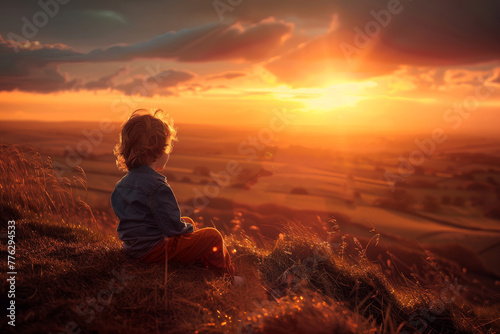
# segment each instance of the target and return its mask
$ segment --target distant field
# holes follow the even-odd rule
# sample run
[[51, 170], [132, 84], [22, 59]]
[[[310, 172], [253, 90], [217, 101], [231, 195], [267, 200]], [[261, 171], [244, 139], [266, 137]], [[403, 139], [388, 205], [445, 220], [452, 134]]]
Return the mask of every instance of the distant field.
[[[208, 196], [208, 208], [199, 208], [202, 212], [213, 207], [221, 211], [221, 217], [232, 217], [239, 212], [247, 212], [239, 207], [255, 207], [271, 204], [281, 209], [274, 212], [284, 220], [296, 218], [285, 215], [286, 210], [310, 211], [309, 215], [336, 216], [342, 217], [344, 231], [371, 237], [370, 229], [374, 226], [381, 234], [392, 240], [402, 237], [433, 245], [456, 243], [470, 248], [481, 256], [488, 268], [499, 272], [497, 264], [500, 259], [500, 218], [491, 213], [495, 207], [500, 207], [500, 142], [484, 139], [451, 141], [442, 147], [403, 182], [396, 185], [397, 193], [392, 193], [384, 177], [385, 172], [398, 173], [399, 155], [406, 156], [412, 148], [411, 139], [399, 140], [381, 140], [371, 153], [369, 143], [373, 139], [352, 138], [351, 148], [347, 145], [326, 149], [297, 145], [291, 136], [287, 145], [287, 134], [282, 134], [278, 144], [255, 150], [255, 157], [239, 153], [238, 146], [254, 133], [250, 130], [206, 128], [200, 126], [180, 125], [179, 140], [164, 172], [180, 204], [195, 206], [193, 200], [198, 194], [206, 195], [206, 185], [215, 180], [210, 176], [225, 170], [229, 160], [238, 161], [241, 172], [231, 177], [229, 184], [219, 187], [216, 199]], [[30, 144], [63, 167], [62, 175], [71, 178], [73, 166], [68, 165], [68, 147], [75, 151], [87, 138], [81, 131], [99, 128], [93, 123], [70, 123], [60, 124], [32, 122], [5, 122], [0, 125], [0, 137], [3, 143]], [[92, 146], [90, 154], [79, 163], [86, 173], [88, 190], [85, 199], [93, 208], [106, 211], [110, 210], [110, 195], [116, 183], [124, 174], [116, 168], [112, 149], [118, 138], [118, 123], [115, 129], [103, 135], [98, 144]], [[231, 206], [221, 206], [221, 199]], [[478, 152], [482, 154], [479, 159], [473, 155]], [[348, 143], [350, 138], [337, 142]], [[229, 225], [230, 221], [217, 223]]]

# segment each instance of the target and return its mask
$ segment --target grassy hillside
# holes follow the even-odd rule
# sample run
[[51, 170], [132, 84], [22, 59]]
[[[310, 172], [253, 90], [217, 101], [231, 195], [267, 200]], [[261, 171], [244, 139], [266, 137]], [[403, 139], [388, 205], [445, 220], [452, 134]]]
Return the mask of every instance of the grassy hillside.
[[[7, 220], [16, 220], [16, 297], [17, 313], [15, 330], [7, 324], [8, 318], [0, 319], [1, 329], [19, 333], [130, 333], [187, 332], [210, 333], [234, 332], [239, 333], [475, 333], [493, 333], [500, 330], [498, 319], [500, 308], [498, 304], [483, 306], [466, 297], [467, 286], [463, 286], [454, 274], [436, 264], [433, 273], [414, 272], [414, 277], [432, 277], [433, 285], [406, 277], [399, 280], [389, 279], [379, 267], [366, 258], [366, 248], [355, 237], [343, 236], [341, 244], [328, 243], [328, 236], [340, 233], [332, 222], [324, 237], [298, 222], [285, 224], [279, 238], [259, 247], [244, 234], [226, 236], [226, 243], [232, 254], [238, 272], [246, 277], [248, 285], [234, 288], [227, 278], [217, 277], [211, 272], [196, 266], [182, 266], [169, 262], [167, 275], [164, 264], [147, 264], [127, 257], [121, 250], [119, 240], [97, 231], [98, 224], [90, 209], [72, 189], [74, 182], [85, 182], [83, 169], [81, 180], [59, 179], [49, 163], [40, 161], [33, 150], [3, 145], [0, 149], [0, 212], [2, 239], [1, 257], [7, 258]], [[8, 285], [2, 285], [2, 300], [7, 294]], [[5, 282], [6, 270], [2, 270], [1, 277]]]

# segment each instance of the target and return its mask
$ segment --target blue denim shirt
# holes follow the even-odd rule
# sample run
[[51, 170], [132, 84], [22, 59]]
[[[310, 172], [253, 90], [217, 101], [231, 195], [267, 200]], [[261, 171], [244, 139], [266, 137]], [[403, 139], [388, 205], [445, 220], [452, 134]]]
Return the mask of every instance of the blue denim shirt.
[[184, 222], [181, 217], [177, 201], [172, 190], [168, 184], [165, 176], [158, 173], [147, 164], [136, 168], [131, 168], [123, 178], [117, 182], [111, 196], [112, 207], [119, 220], [117, 229], [118, 235], [123, 244], [124, 251], [132, 257], [139, 258], [146, 254], [164, 238], [186, 233], [193, 232], [192, 224]]

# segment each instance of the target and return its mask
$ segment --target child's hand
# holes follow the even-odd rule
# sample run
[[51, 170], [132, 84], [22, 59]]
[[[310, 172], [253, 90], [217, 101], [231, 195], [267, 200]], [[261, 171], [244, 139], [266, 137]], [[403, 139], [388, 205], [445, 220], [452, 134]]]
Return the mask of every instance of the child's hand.
[[181, 221], [182, 219], [185, 223], [189, 223], [193, 225], [193, 231], [199, 230], [198, 229], [195, 223], [191, 218], [184, 216], [182, 218], [181, 216]]

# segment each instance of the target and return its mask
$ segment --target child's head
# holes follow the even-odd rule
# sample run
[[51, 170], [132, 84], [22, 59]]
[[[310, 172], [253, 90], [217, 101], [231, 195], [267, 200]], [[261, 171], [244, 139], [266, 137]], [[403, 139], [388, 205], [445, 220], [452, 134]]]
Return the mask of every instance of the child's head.
[[173, 126], [173, 121], [160, 109], [156, 110], [152, 113], [145, 109], [138, 109], [132, 113], [128, 120], [123, 124], [119, 138], [119, 142], [115, 147], [113, 153], [117, 157], [116, 164], [119, 169], [126, 172], [130, 169], [144, 165], [149, 165], [162, 156], [164, 152], [168, 154], [172, 151], [173, 145], [173, 141], [177, 141], [176, 132]]

